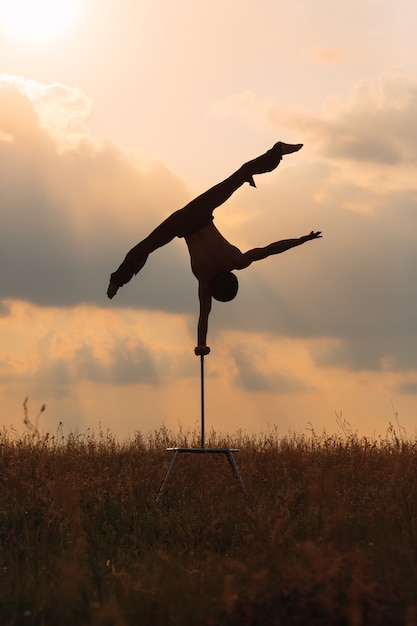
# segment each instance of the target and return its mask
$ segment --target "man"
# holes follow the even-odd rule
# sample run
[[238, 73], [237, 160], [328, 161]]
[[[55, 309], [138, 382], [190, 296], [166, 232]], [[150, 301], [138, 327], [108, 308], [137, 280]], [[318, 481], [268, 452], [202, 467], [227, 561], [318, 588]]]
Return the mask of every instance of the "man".
[[321, 232], [313, 232], [297, 239], [290, 239], [276, 242], [262, 248], [255, 248], [243, 253], [225, 239], [213, 224], [213, 210], [222, 204], [241, 186], [246, 182], [255, 187], [253, 175], [272, 171], [278, 166], [283, 156], [300, 150], [303, 144], [287, 144], [279, 141], [271, 150], [247, 163], [229, 177], [192, 201], [183, 208], [175, 212], [163, 222], [146, 238], [134, 247], [126, 256], [119, 268], [111, 276], [107, 294], [112, 299], [120, 287], [128, 282], [144, 265], [150, 253], [165, 245], [176, 237], [185, 238], [190, 255], [192, 271], [198, 281], [198, 291], [200, 306], [197, 339], [196, 355], [207, 355], [211, 350], [206, 344], [209, 315], [213, 298], [223, 302], [230, 301], [236, 296], [238, 289], [238, 281], [232, 270], [244, 269], [254, 262], [285, 251], [311, 240], [321, 238]]

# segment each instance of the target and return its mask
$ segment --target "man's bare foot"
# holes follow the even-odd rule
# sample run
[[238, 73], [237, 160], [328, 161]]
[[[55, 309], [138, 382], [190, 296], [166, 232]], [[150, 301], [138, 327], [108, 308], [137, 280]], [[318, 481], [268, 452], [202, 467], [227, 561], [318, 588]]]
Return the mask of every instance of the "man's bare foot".
[[279, 143], [275, 144], [274, 149], [279, 146], [280, 147], [281, 155], [284, 155], [293, 153], [299, 151], [303, 146], [303, 144], [289, 144], [282, 142], [277, 142]]
[[287, 144], [283, 142], [277, 142], [272, 148], [262, 155], [250, 161], [243, 166], [242, 167], [246, 174], [245, 180], [249, 182], [251, 186], [255, 187], [256, 186], [253, 180], [253, 175], [269, 172], [273, 171], [279, 164], [283, 156], [300, 150], [303, 144]]
[[118, 286], [110, 281], [107, 291], [107, 296], [111, 299], [115, 296], [119, 288]]

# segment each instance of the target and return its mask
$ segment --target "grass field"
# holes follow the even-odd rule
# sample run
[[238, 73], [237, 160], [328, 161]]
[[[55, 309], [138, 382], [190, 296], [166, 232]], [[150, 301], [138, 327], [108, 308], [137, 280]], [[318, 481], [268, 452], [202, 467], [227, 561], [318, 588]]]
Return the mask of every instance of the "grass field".
[[162, 429], [145, 438], [139, 434], [129, 441], [119, 442], [108, 433], [42, 437], [36, 430], [19, 437], [5, 430], [0, 434], [0, 537], [1, 543], [0, 624], [72, 625], [204, 625], [263, 626], [279, 624], [417, 625], [417, 443], [397, 434], [391, 424], [385, 438], [370, 440], [346, 432], [339, 436], [309, 434], [281, 437], [273, 432], [257, 436], [206, 436], [206, 445], [239, 447], [235, 457], [252, 502], [249, 506], [223, 455], [180, 455], [159, 506], [154, 501], [171, 456], [164, 448], [174, 445], [199, 447], [198, 433], [173, 433]]

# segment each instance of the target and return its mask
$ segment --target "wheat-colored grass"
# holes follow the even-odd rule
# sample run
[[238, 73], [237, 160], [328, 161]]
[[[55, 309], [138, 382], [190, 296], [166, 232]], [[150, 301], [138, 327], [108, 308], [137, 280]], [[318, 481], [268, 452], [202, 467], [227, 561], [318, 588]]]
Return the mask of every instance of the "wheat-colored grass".
[[249, 507], [223, 455], [180, 455], [159, 506], [155, 504], [155, 497], [171, 455], [164, 448], [174, 445], [199, 447], [199, 433], [172, 433], [163, 428], [144, 438], [141, 434], [121, 443], [108, 433], [41, 436], [36, 428], [19, 437], [7, 430], [0, 434], [0, 624], [137, 626], [168, 625], [275, 625], [282, 624], [411, 625], [417, 623], [417, 442], [398, 435], [392, 425], [385, 438], [370, 440], [345, 431], [340, 435], [289, 435], [282, 438], [274, 431], [256, 436], [207, 434], [207, 446], [240, 447], [236, 459], [252, 501]]

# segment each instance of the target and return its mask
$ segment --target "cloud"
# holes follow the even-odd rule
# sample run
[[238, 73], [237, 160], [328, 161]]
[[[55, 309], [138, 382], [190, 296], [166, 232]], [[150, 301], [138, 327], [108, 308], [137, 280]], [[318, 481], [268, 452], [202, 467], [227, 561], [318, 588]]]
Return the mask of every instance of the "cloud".
[[97, 355], [95, 344], [85, 344], [77, 348], [72, 356], [66, 358], [54, 356], [52, 351], [48, 353], [48, 358], [42, 360], [36, 375], [39, 383], [57, 389], [62, 393], [74, 384], [84, 381], [100, 385], [104, 384], [119, 385], [145, 384], [156, 385], [162, 383], [161, 373], [156, 367], [151, 350], [140, 343], [130, 345], [125, 342], [121, 345], [114, 346], [109, 349], [105, 359]]
[[[414, 369], [413, 349], [417, 332], [417, 292], [413, 285], [417, 259], [417, 209], [415, 176], [405, 174], [417, 154], [417, 139], [410, 121], [416, 113], [416, 82], [407, 72], [389, 71], [377, 82], [369, 81], [356, 89], [349, 103], [329, 106], [322, 118], [288, 113], [288, 118], [308, 134], [313, 147], [321, 140], [321, 151], [309, 150], [308, 142], [302, 152], [285, 160], [275, 175], [260, 179], [257, 191], [245, 187], [227, 207], [219, 209], [216, 221], [223, 233], [242, 249], [263, 245], [279, 239], [297, 237], [313, 230], [323, 230], [323, 239], [309, 243], [239, 273], [240, 293], [235, 302], [213, 306], [209, 340], [223, 329], [268, 332], [276, 336], [335, 339], [318, 353], [311, 353], [318, 366], [383, 370], [388, 362], [405, 371]], [[117, 268], [127, 250], [150, 231], [164, 216], [190, 199], [184, 184], [161, 164], [144, 162], [108, 141], [93, 139], [86, 133], [68, 145], [45, 126], [28, 95], [9, 81], [0, 91], [0, 133], [0, 200], [2, 212], [0, 298], [26, 300], [42, 306], [75, 306], [84, 303], [113, 308], [119, 307], [187, 313], [194, 334], [197, 310], [196, 285], [191, 274], [185, 244], [178, 239], [152, 256], [138, 278], [120, 291], [110, 304], [105, 297], [108, 275]], [[132, 362], [148, 381], [152, 381], [152, 362], [139, 346], [114, 352], [114, 376], [129, 369]], [[266, 378], [244, 355], [238, 354], [241, 385], [267, 389], [291, 387], [291, 382]], [[94, 351], [78, 353], [78, 374], [98, 381], [109, 376], [109, 370], [92, 362]], [[62, 118], [86, 114], [90, 105], [76, 94], [61, 108]], [[332, 156], [332, 145], [337, 143], [340, 128], [349, 129], [353, 140], [341, 139], [338, 158]], [[351, 146], [364, 140], [363, 132], [369, 140], [367, 160]], [[70, 376], [62, 364], [56, 376]], [[270, 102], [264, 113], [274, 120]], [[65, 99], [66, 90], [59, 89], [59, 99]], [[52, 100], [53, 88], [46, 95]]]
[[400, 393], [406, 394], [415, 395], [417, 394], [417, 381], [406, 381], [396, 386], [396, 391]]
[[[417, 160], [417, 130], [415, 122], [417, 114], [417, 76], [403, 67], [393, 67], [388, 69], [377, 79], [362, 79], [355, 85], [350, 98], [347, 102], [335, 96], [328, 98], [320, 115], [301, 110], [283, 108], [278, 101], [271, 98], [260, 98], [256, 93], [249, 91], [229, 96], [213, 104], [213, 111], [219, 116], [233, 118], [242, 118], [258, 127], [262, 119], [285, 136], [289, 130], [296, 131], [311, 148], [327, 159], [392, 165], [403, 164], [415, 164]], [[328, 58], [337, 56], [333, 50], [322, 50], [320, 54]]]
[[[128, 250], [171, 211], [180, 207], [189, 199], [185, 186], [160, 163], [140, 163], [139, 157], [124, 152], [109, 141], [93, 139], [83, 132], [82, 118], [89, 112], [90, 102], [80, 92], [58, 85], [44, 87], [33, 82], [3, 77], [0, 81], [0, 208], [2, 216], [0, 255], [3, 270], [0, 279], [0, 298], [26, 300], [44, 306], [72, 306], [84, 302], [104, 302], [109, 273], [115, 270]], [[186, 281], [181, 274], [183, 259], [178, 247], [172, 246], [170, 261], [157, 290], [152, 286], [148, 300], [139, 294], [135, 302], [145, 307], [184, 310], [191, 304], [185, 288], [185, 297], [169, 298], [178, 277], [178, 295]]]
[[74, 362], [74, 374], [76, 379], [99, 383], [124, 385], [137, 383], [154, 384], [160, 382], [158, 376], [153, 356], [150, 350], [140, 343], [136, 343], [134, 346], [122, 345], [114, 346], [108, 353], [108, 364], [105, 364], [95, 356], [91, 346], [83, 346], [78, 349], [75, 355]]
[[0, 301], [0, 318], [5, 317], [7, 317], [10, 313], [10, 308], [8, 304], [4, 302]]
[[251, 392], [271, 392], [280, 394], [305, 392], [308, 389], [306, 385], [290, 373], [284, 372], [264, 371], [265, 365], [262, 358], [251, 348], [240, 347], [231, 350], [231, 355], [237, 368], [235, 376], [235, 385]]
[[314, 229], [323, 230], [323, 239], [307, 243], [286, 253], [255, 264], [239, 274], [240, 290], [236, 301], [214, 308], [210, 332], [223, 328], [251, 331], [267, 331], [277, 336], [338, 339], [337, 348], [333, 344], [319, 357], [313, 354], [316, 363], [322, 367], [330, 365], [352, 369], [383, 369], [388, 359], [397, 369], [415, 369], [415, 343], [417, 335], [417, 291], [414, 278], [417, 265], [417, 205], [415, 188], [386, 189], [383, 181], [380, 187], [357, 185], [344, 168], [314, 167], [304, 164], [281, 173], [262, 197], [262, 218], [256, 213], [243, 225], [252, 246], [265, 245], [275, 239], [297, 237]]
[[131, 310], [106, 310], [92, 307], [54, 308], [41, 308], [25, 303], [12, 302], [7, 317], [0, 318], [0, 336], [2, 347], [0, 358], [0, 384], [11, 384], [23, 389], [23, 394], [30, 395], [35, 391], [39, 397], [67, 397], [76, 386], [82, 383], [97, 387], [109, 385], [125, 387], [134, 385], [141, 389], [148, 387], [164, 387], [180, 377], [185, 379], [190, 375], [181, 363], [190, 361], [191, 346], [186, 359], [175, 344], [184, 337], [184, 346], [189, 337], [183, 316], [151, 312], [135, 312]]
[[[288, 169], [285, 160], [275, 178], [265, 182], [270, 188], [263, 193], [264, 180], [258, 185], [263, 198], [262, 219], [253, 210], [243, 227], [256, 239], [263, 237], [264, 245], [285, 231], [289, 237], [305, 234], [301, 229], [321, 229], [325, 235], [321, 241], [310, 243], [247, 270], [241, 280], [240, 309], [223, 309], [220, 324], [255, 330], [266, 329], [281, 336], [331, 338], [336, 340], [312, 356], [319, 367], [333, 366], [356, 370], [384, 370], [388, 365], [405, 371], [415, 369], [415, 352], [417, 337], [417, 293], [414, 276], [417, 265], [417, 191], [415, 179], [415, 165], [417, 158], [417, 79], [404, 69], [389, 69], [377, 80], [361, 80], [348, 102], [330, 101], [319, 117], [305, 112], [284, 111], [270, 102], [260, 100], [257, 111], [254, 97], [235, 100], [236, 110], [248, 116], [266, 115], [277, 128], [291, 125], [305, 141], [305, 146]], [[229, 100], [223, 111], [234, 108]]]
[[[319, 146], [321, 154], [330, 159], [338, 159], [391, 165], [406, 164], [415, 164], [417, 160], [417, 130], [414, 121], [417, 114], [417, 77], [403, 68], [390, 68], [376, 80], [362, 79], [356, 86], [349, 101], [345, 103], [334, 97], [328, 100], [322, 116], [307, 115], [302, 112], [291, 112], [283, 113], [286, 121], [311, 138], [315, 145]], [[276, 121], [282, 117], [282, 112], [277, 111], [272, 114], [272, 120]]]
[[[43, 84], [23, 77], [6, 74], [0, 74], [0, 87], [3, 92], [1, 99], [3, 106], [7, 97], [13, 99], [15, 103], [19, 101], [22, 106], [30, 107], [33, 111], [30, 115], [35, 126], [38, 124], [48, 131], [56, 139], [65, 144], [71, 144], [79, 139], [88, 135], [88, 127], [85, 121], [91, 111], [93, 103], [89, 97], [78, 89], [69, 87], [60, 83]], [[23, 116], [28, 115], [28, 110]], [[19, 98], [20, 94], [25, 98]]]

